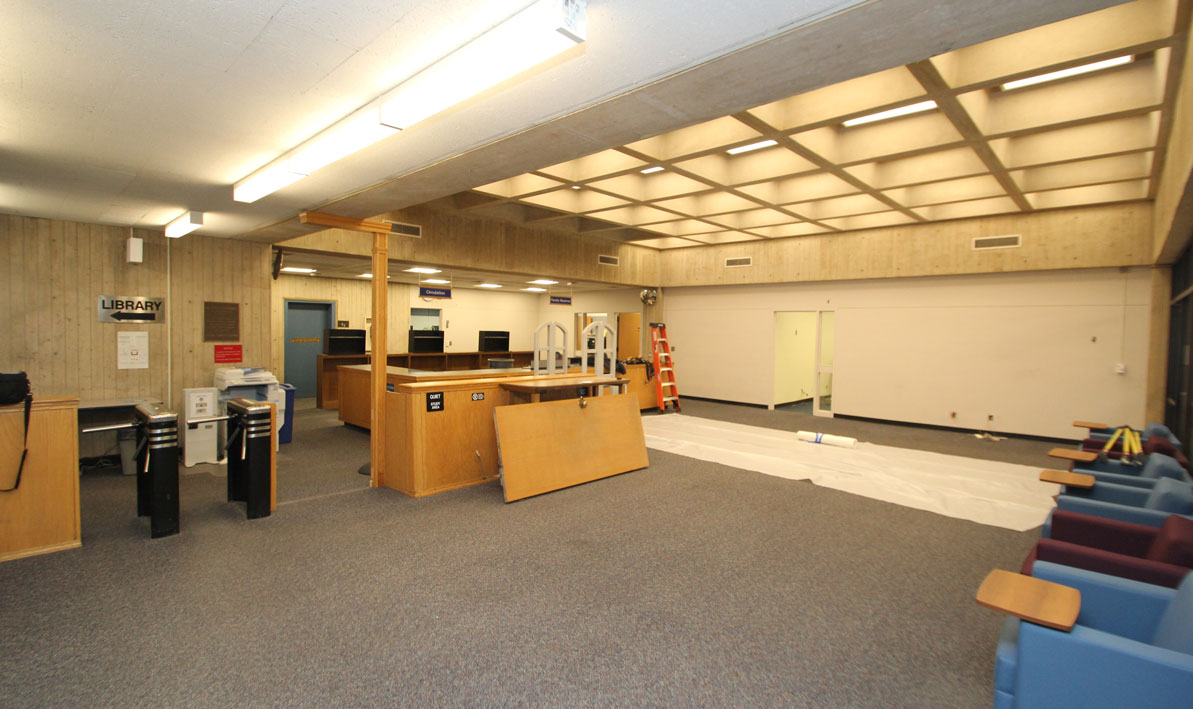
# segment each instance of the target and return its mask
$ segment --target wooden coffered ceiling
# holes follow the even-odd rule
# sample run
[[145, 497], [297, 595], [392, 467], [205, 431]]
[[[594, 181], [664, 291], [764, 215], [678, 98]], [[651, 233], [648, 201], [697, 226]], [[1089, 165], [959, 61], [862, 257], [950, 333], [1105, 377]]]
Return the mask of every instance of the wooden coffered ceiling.
[[[591, 233], [661, 249], [768, 239], [1152, 198], [1162, 167], [1189, 19], [1189, 2], [1141, 0], [971, 46], [529, 172], [436, 200], [429, 205], [571, 233]], [[1003, 83], [1126, 55], [1134, 58], [1128, 64], [1021, 88], [1003, 89]], [[914, 114], [848, 127], [846, 120], [931, 100], [937, 107]], [[727, 150], [769, 140], [773, 146], [732, 155]]]

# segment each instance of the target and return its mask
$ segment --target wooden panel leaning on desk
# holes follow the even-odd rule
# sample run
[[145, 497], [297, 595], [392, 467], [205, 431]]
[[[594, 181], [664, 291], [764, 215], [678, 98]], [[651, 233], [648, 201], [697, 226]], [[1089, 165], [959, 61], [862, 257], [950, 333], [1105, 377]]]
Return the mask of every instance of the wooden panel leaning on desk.
[[[0, 493], [0, 561], [73, 548], [80, 546], [77, 397], [38, 397], [33, 402], [28, 433], [28, 455], [18, 490]], [[24, 404], [0, 407], [0, 488], [12, 487], [23, 446]]]
[[[387, 365], [391, 367], [413, 368], [436, 371], [468, 370], [488, 367], [488, 360], [494, 358], [514, 359], [514, 367], [530, 366], [532, 355], [531, 351], [512, 351], [506, 352], [399, 353], [387, 354]], [[316, 404], [318, 408], [337, 408], [340, 402], [338, 367], [344, 365], [370, 364], [372, 355], [366, 353], [350, 355], [330, 355], [320, 354], [316, 356]]]

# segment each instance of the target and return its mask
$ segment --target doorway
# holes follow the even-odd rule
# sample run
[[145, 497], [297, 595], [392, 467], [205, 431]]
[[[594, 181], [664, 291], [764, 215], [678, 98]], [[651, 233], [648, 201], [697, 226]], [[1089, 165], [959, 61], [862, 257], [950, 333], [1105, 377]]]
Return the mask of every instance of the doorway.
[[334, 328], [335, 306], [334, 302], [312, 301], [289, 301], [285, 301], [284, 331], [284, 371], [286, 382], [294, 386], [296, 398], [316, 397], [317, 384], [316, 367], [317, 363], [316, 356], [323, 353], [324, 330]]
[[814, 311], [775, 311], [774, 350], [774, 377], [773, 406], [787, 411], [828, 417], [832, 417], [832, 369], [835, 333], [835, 313], [831, 311]]

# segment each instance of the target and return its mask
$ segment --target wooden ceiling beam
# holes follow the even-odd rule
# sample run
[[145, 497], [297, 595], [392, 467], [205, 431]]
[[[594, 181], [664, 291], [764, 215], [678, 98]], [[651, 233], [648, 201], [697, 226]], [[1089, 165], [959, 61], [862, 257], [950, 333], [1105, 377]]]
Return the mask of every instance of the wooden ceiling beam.
[[301, 223], [378, 234], [389, 234], [391, 230], [389, 223], [381, 221], [354, 218], [322, 212], [312, 211], [304, 211], [299, 213], [299, 219]]

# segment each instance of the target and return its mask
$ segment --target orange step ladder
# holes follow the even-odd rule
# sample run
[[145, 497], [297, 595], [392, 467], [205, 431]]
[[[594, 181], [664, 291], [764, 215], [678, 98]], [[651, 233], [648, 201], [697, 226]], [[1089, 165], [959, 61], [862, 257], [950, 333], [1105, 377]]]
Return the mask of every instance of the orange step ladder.
[[656, 400], [660, 411], [666, 412], [668, 403], [673, 404], [676, 412], [680, 411], [679, 393], [674, 371], [674, 364], [664, 323], [649, 323], [651, 335], [653, 362], [655, 373]]

